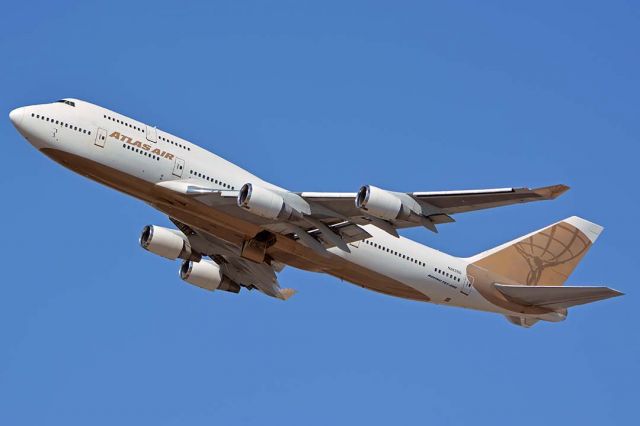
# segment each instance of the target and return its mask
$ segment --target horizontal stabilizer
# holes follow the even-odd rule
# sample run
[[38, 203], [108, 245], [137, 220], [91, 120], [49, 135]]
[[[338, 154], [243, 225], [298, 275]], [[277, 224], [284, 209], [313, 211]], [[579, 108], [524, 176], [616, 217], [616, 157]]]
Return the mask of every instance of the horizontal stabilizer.
[[496, 283], [495, 286], [505, 297], [514, 302], [522, 305], [531, 306], [535, 306], [553, 309], [567, 308], [573, 306], [589, 303], [609, 298], [623, 295], [623, 293], [607, 287], [567, 286], [543, 286], [505, 285]]

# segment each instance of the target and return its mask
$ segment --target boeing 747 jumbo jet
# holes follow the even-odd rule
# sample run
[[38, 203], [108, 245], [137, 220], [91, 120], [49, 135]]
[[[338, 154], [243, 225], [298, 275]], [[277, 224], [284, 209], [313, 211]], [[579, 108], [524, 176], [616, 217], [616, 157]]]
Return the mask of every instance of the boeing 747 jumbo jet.
[[556, 198], [568, 189], [564, 184], [534, 189], [519, 188], [401, 193], [366, 185], [354, 193], [316, 192], [293, 192], [272, 184], [194, 144], [169, 133], [94, 104], [75, 99], [63, 99], [56, 102], [17, 108], [9, 113], [13, 125], [28, 142], [54, 161], [88, 178], [142, 200], [166, 214], [178, 229], [149, 225], [141, 231], [140, 245], [152, 253], [172, 260], [183, 259], [178, 273], [184, 281], [207, 290], [221, 290], [237, 293], [243, 288], [285, 300], [294, 294], [294, 290], [280, 288], [276, 275], [287, 265], [314, 272], [323, 272], [371, 290], [398, 297], [503, 314], [512, 323], [529, 328], [539, 320], [557, 322], [566, 319], [567, 308], [623, 294], [607, 287], [562, 286], [604, 228], [579, 217], [571, 217], [497, 247], [468, 258], [454, 257], [397, 235], [397, 229], [420, 226], [437, 233], [437, 226], [455, 221], [451, 215], [482, 209]]

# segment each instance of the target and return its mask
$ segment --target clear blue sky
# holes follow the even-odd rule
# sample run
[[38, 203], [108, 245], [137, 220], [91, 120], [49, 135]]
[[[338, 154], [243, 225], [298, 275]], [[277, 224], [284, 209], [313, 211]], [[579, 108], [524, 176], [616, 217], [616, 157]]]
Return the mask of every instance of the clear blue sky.
[[[2, 222], [0, 301], [0, 424], [133, 425], [519, 424], [637, 424], [640, 370], [638, 319], [638, 146], [640, 6], [632, 1], [586, 2], [286, 2], [85, 2], [10, 2], [3, 5], [0, 17], [0, 107]], [[436, 235], [417, 229], [404, 235], [453, 254], [467, 256], [576, 213], [607, 227], [604, 233], [569, 281], [570, 285], [608, 284], [628, 296], [574, 309], [564, 324], [541, 323], [528, 330], [513, 326], [500, 316], [385, 297], [324, 276], [286, 268], [280, 281], [300, 292], [285, 304], [257, 293], [208, 293], [182, 283], [177, 276], [178, 265], [139, 249], [136, 240], [144, 224], [168, 225], [167, 218], [142, 203], [73, 174], [36, 152], [15, 132], [6, 115], [14, 107], [63, 98], [78, 97], [118, 111], [187, 138], [291, 190], [354, 191], [365, 182], [403, 191], [567, 184], [573, 189], [557, 201], [462, 215]]]

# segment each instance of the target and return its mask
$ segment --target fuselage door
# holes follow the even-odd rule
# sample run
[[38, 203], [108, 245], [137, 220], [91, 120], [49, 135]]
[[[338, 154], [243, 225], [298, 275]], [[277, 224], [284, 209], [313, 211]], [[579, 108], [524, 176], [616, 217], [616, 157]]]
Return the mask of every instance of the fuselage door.
[[185, 163], [184, 160], [176, 157], [172, 174], [178, 177], [181, 177], [182, 175]]
[[148, 140], [155, 143], [157, 140], [157, 131], [155, 127], [152, 127], [147, 125], [146, 128], [146, 136], [147, 140]]
[[468, 275], [464, 278], [463, 277], [462, 287], [460, 288], [460, 292], [467, 296], [470, 294], [472, 285], [473, 285], [474, 280], [474, 276]]
[[100, 147], [104, 147], [106, 142], [107, 133], [106, 129], [98, 128], [96, 135], [95, 144], [96, 145]]

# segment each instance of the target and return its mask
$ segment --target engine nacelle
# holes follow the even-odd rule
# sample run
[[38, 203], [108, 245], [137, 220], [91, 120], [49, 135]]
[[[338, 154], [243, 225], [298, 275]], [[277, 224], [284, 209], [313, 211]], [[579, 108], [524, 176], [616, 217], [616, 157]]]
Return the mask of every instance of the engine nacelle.
[[179, 258], [187, 260], [190, 259], [199, 260], [199, 256], [193, 253], [188, 240], [180, 231], [170, 229], [153, 225], [148, 225], [144, 227], [139, 240], [141, 247], [153, 253], [171, 260], [175, 260]]
[[283, 196], [273, 191], [251, 183], [248, 183], [243, 185], [239, 192], [237, 200], [237, 205], [242, 208], [256, 215], [273, 220], [285, 220], [297, 216], [302, 216], [297, 211], [286, 203]]
[[213, 291], [217, 289], [238, 293], [240, 290], [240, 286], [225, 276], [222, 272], [219, 265], [213, 261], [203, 260], [196, 262], [187, 260], [183, 262], [180, 268], [179, 273], [181, 279], [191, 284], [207, 290]]
[[402, 200], [392, 193], [377, 187], [370, 185], [366, 185], [361, 187], [356, 196], [355, 201], [356, 207], [362, 210], [368, 214], [377, 218], [387, 220], [391, 220], [408, 217], [411, 213], [410, 209], [404, 206]]

